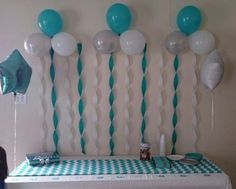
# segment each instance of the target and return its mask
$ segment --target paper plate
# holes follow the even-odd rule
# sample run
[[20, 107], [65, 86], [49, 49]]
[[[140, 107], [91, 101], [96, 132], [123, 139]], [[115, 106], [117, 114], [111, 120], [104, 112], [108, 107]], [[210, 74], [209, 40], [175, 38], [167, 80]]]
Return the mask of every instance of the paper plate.
[[166, 157], [170, 160], [174, 161], [178, 161], [184, 159], [184, 156], [183, 155], [179, 155], [175, 154], [177, 155], [169, 155]]

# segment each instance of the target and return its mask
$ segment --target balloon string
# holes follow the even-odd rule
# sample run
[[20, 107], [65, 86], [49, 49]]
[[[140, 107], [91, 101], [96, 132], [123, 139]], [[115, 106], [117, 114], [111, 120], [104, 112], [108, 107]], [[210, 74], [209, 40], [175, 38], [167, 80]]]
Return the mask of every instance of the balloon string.
[[16, 102], [16, 95], [18, 94], [14, 93], [14, 100], [15, 104], [14, 111], [14, 170], [16, 167], [16, 147], [17, 141], [16, 143], [17, 137], [17, 133], [16, 122], [17, 116], [16, 105], [17, 107]]
[[214, 95], [212, 91], [211, 93], [211, 127], [213, 130], [214, 126]]

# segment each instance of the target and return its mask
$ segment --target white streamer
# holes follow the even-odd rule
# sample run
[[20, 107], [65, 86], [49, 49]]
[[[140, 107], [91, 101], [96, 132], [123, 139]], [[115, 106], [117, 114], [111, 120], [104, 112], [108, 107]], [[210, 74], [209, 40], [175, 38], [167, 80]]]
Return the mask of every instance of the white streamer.
[[44, 57], [40, 57], [40, 64], [38, 64], [38, 73], [39, 79], [41, 83], [38, 88], [39, 92], [40, 99], [41, 103], [40, 113], [41, 113], [42, 127], [43, 134], [42, 139], [42, 147], [43, 151], [47, 151], [47, 143], [48, 131], [48, 127], [46, 119], [47, 111], [46, 104], [47, 104], [45, 96], [46, 90], [46, 82], [44, 77], [45, 69], [45, 61]]
[[68, 56], [66, 59], [66, 71], [65, 69], [66, 74], [65, 83], [66, 91], [68, 91], [68, 97], [66, 103], [66, 108], [68, 113], [67, 120], [67, 124], [71, 134], [71, 137], [69, 138], [71, 150], [74, 151], [75, 149], [75, 143], [76, 131], [73, 123], [75, 122], [75, 114], [72, 109], [72, 97], [73, 99], [72, 90], [71, 78], [70, 69], [70, 62]]
[[129, 154], [130, 152], [130, 140], [129, 142], [130, 134], [130, 114], [129, 110], [130, 106], [130, 94], [129, 96], [130, 88], [130, 71], [131, 65], [130, 67], [129, 55], [125, 56], [124, 66], [125, 66], [127, 71], [125, 77], [125, 88], [126, 88], [125, 92], [124, 101], [125, 107], [124, 111], [125, 117], [125, 125], [124, 129], [125, 137], [127, 142], [125, 144], [125, 150], [126, 154]]
[[211, 90], [211, 128], [214, 129], [214, 94]]
[[193, 90], [192, 101], [193, 105], [193, 109], [192, 126], [194, 131], [193, 136], [194, 146], [196, 152], [197, 150], [198, 134], [198, 130], [197, 107], [198, 102], [197, 99], [197, 89], [198, 81], [196, 72], [197, 66], [196, 56], [197, 55], [193, 54], [193, 61], [192, 59], [193, 67], [193, 78], [192, 82]]
[[17, 127], [16, 123], [17, 119], [17, 108], [16, 99], [16, 95], [14, 92], [14, 99], [15, 105], [14, 109], [15, 107], [14, 112], [14, 147], [13, 151], [15, 152], [13, 152], [14, 156], [14, 169], [16, 169], [16, 162], [17, 150], [16, 152], [17, 148], [16, 150], [17, 140]]
[[94, 150], [95, 155], [98, 155], [98, 145], [99, 141], [98, 137], [99, 119], [98, 115], [99, 107], [99, 99], [98, 95], [99, 89], [99, 84], [100, 82], [98, 77], [99, 63], [99, 58], [97, 53], [96, 55], [96, 62], [95, 60], [93, 65], [94, 69], [94, 75], [93, 84], [95, 92], [93, 98], [94, 112], [93, 116], [93, 120], [94, 128], [92, 136], [93, 136], [95, 151]]
[[161, 52], [160, 55], [159, 72], [158, 86], [159, 90], [158, 101], [158, 114], [157, 119], [158, 117], [157, 128], [159, 133], [161, 136], [162, 132], [163, 132], [161, 127], [163, 122], [162, 118], [162, 114], [161, 114], [163, 110], [163, 96], [162, 96], [164, 88], [163, 90], [163, 88], [164, 84], [163, 86], [163, 78], [164, 70], [163, 72], [164, 66], [163, 52]]

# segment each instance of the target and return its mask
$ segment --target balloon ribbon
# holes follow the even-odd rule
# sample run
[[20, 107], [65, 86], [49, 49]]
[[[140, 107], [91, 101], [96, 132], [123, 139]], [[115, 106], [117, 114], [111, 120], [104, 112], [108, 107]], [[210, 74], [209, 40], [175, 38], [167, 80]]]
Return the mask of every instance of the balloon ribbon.
[[176, 127], [177, 125], [178, 119], [176, 109], [177, 109], [178, 101], [177, 92], [177, 88], [179, 83], [179, 79], [178, 72], [177, 73], [179, 66], [179, 62], [178, 55], [176, 55], [174, 59], [174, 60], [173, 64], [175, 73], [173, 83], [174, 91], [173, 100], [172, 104], [173, 102], [173, 107], [174, 111], [172, 117], [172, 124], [173, 128], [172, 137], [172, 145], [173, 143], [171, 154], [176, 154], [176, 150], [175, 146], [177, 139]]
[[82, 50], [82, 45], [83, 44], [79, 43], [77, 45], [78, 55], [79, 53], [77, 64], [77, 70], [79, 77], [78, 84], [77, 88], [78, 87], [79, 102], [78, 103], [78, 111], [80, 116], [79, 123], [79, 131], [81, 138], [80, 137], [80, 142], [81, 150], [83, 154], [86, 154], [85, 147], [86, 141], [85, 143], [84, 133], [85, 125], [84, 127], [83, 114], [84, 110], [83, 95], [83, 88], [82, 75], [83, 67], [82, 62], [80, 58], [80, 57]]
[[59, 122], [57, 113], [56, 108], [57, 97], [56, 93], [54, 80], [55, 78], [55, 70], [53, 61], [54, 57], [54, 51], [51, 47], [50, 54], [51, 61], [50, 70], [50, 77], [52, 82], [51, 99], [52, 104], [53, 108], [53, 124], [54, 128], [53, 135], [53, 140], [55, 148], [55, 153], [58, 153], [58, 141], [59, 139], [57, 130], [58, 128], [58, 122]]

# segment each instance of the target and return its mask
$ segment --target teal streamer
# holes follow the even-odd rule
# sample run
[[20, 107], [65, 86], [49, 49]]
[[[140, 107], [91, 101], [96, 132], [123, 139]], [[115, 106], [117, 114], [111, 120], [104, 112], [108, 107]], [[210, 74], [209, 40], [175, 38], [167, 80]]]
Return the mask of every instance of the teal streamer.
[[82, 75], [83, 67], [82, 62], [80, 57], [82, 50], [82, 44], [80, 43], [77, 44], [78, 57], [77, 66], [77, 70], [79, 77], [77, 88], [79, 97], [78, 106], [78, 110], [80, 117], [79, 121], [78, 128], [81, 138], [80, 137], [80, 142], [81, 150], [83, 154], [86, 154], [85, 148], [86, 142], [84, 137], [84, 133], [85, 127], [83, 119], [84, 106], [83, 99], [83, 86]]
[[144, 137], [146, 126], [146, 119], [145, 121], [146, 113], [146, 96], [147, 86], [146, 75], [147, 63], [146, 56], [147, 44], [146, 44], [144, 49], [143, 51], [143, 55], [141, 63], [142, 74], [141, 87], [142, 98], [141, 105], [141, 113], [142, 117], [141, 124], [141, 142], [143, 143], [145, 142]]
[[59, 138], [57, 130], [58, 129], [58, 125], [59, 121], [58, 116], [56, 109], [56, 105], [57, 99], [56, 91], [54, 83], [55, 78], [55, 74], [54, 61], [53, 63], [54, 57], [54, 51], [51, 47], [50, 54], [51, 63], [50, 68], [50, 76], [52, 84], [51, 95], [51, 100], [53, 108], [53, 124], [54, 128], [53, 135], [53, 141], [55, 148], [55, 153], [58, 153], [58, 144]]
[[172, 137], [172, 149], [171, 153], [174, 154], [176, 154], [176, 146], [175, 146], [177, 141], [177, 137], [176, 128], [178, 122], [178, 118], [176, 110], [177, 109], [178, 101], [177, 90], [179, 83], [179, 78], [178, 74], [179, 62], [178, 55], [176, 55], [174, 59], [174, 60], [173, 64], [175, 73], [173, 81], [173, 85], [174, 91], [173, 100], [172, 102], [174, 111], [172, 117], [172, 124], [173, 128]]
[[112, 156], [114, 155], [114, 151], [115, 143], [114, 145], [113, 135], [115, 131], [114, 123], [114, 119], [115, 115], [113, 108], [114, 101], [115, 99], [113, 91], [114, 83], [113, 71], [114, 67], [113, 56], [111, 53], [109, 60], [109, 69], [110, 73], [109, 80], [109, 86], [110, 90], [109, 97], [109, 104], [110, 108], [109, 115], [110, 122], [109, 129], [110, 140], [109, 141], [110, 155]]

